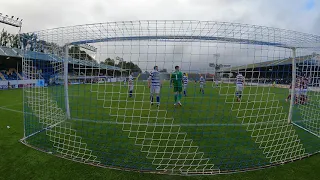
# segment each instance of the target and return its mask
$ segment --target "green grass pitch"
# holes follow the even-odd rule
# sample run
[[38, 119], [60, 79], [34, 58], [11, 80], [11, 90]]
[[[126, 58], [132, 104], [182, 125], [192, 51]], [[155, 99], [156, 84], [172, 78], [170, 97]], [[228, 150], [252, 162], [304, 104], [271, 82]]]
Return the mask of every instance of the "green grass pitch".
[[[136, 168], [145, 170], [156, 168], [147, 157], [146, 151], [157, 151], [140, 145], [148, 142], [139, 142], [146, 133], [159, 132], [182, 132], [187, 134], [186, 139], [192, 139], [193, 145], [199, 147], [199, 151], [203, 152], [206, 157], [210, 159], [209, 163], [222, 170], [232, 170], [261, 165], [268, 165], [270, 158], [266, 158], [253, 136], [262, 132], [247, 130], [263, 128], [270, 125], [268, 121], [272, 118], [278, 118], [288, 112], [289, 104], [284, 100], [288, 93], [287, 89], [264, 87], [246, 87], [241, 103], [234, 103], [234, 86], [225, 84], [217, 88], [212, 88], [208, 82], [204, 95], [200, 94], [198, 85], [190, 84], [188, 90], [188, 97], [182, 97], [182, 107], [173, 107], [173, 92], [166, 83], [161, 90], [161, 105], [159, 109], [155, 106], [150, 106], [149, 99], [149, 90], [144, 82], [135, 85], [134, 98], [129, 99], [127, 93], [127, 87], [119, 84], [113, 85], [75, 85], [69, 86], [71, 117], [70, 123], [72, 127], [94, 153], [100, 162], [110, 166], [126, 168]], [[0, 150], [2, 158], [0, 160], [0, 179], [19, 179], [23, 178], [34, 179], [95, 179], [100, 178], [121, 179], [181, 179], [186, 177], [144, 174], [99, 168], [62, 159], [34, 150], [23, 145], [18, 141], [23, 135], [23, 126], [27, 127], [29, 134], [43, 128], [39, 122], [27, 121], [34, 119], [33, 115], [26, 115], [27, 122], [23, 125], [22, 103], [22, 90], [17, 90], [0, 91]], [[309, 158], [282, 166], [251, 172], [209, 177], [187, 177], [187, 179], [227, 179], [231, 178], [242, 179], [259, 179], [263, 176], [267, 179], [317, 179], [317, 171], [320, 160], [318, 154]], [[295, 132], [299, 137], [304, 148], [308, 152], [319, 150], [319, 139], [300, 129], [295, 127]], [[28, 139], [30, 144], [56, 153], [45, 133], [40, 133]], [[49, 87], [50, 96], [63, 110], [63, 89], [59, 87]], [[154, 139], [180, 139], [183, 137], [167, 136], [155, 133]], [[294, 114], [294, 120], [298, 122], [301, 118], [297, 107]], [[170, 144], [166, 144], [164, 151], [175, 151]], [[261, 115], [261, 118], [253, 118], [249, 117]], [[264, 116], [264, 114], [274, 114], [274, 116]], [[151, 143], [164, 143], [159, 140]], [[167, 159], [166, 153], [160, 156]], [[253, 120], [258, 126], [252, 126]], [[172, 146], [179, 146], [176, 141]], [[278, 108], [263, 108], [261, 107], [280, 107]], [[151, 117], [165, 117], [157, 119]], [[186, 150], [180, 148], [181, 153]], [[169, 161], [161, 163], [173, 163]], [[270, 101], [272, 97], [275, 101]], [[6, 126], [11, 126], [8, 130]], [[276, 101], [280, 103], [275, 105]]]

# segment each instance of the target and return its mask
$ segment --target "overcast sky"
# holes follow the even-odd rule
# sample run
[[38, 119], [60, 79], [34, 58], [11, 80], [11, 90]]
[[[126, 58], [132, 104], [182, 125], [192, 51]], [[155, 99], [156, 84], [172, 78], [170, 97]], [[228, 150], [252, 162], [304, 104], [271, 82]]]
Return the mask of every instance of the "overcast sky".
[[316, 0], [2, 0], [0, 8], [0, 13], [11, 15], [18, 17], [23, 18], [23, 31], [26, 32], [64, 26], [111, 21], [132, 20], [173, 20], [210, 20], [219, 21], [236, 22], [277, 27], [311, 33], [320, 34], [320, 1]]
[[[2, 0], [0, 8], [0, 13], [7, 14], [11, 16], [19, 17], [23, 19], [23, 32], [28, 32], [58, 27], [101, 22], [129, 20], [206, 20], [235, 22], [275, 27], [293, 30], [320, 35], [320, 0]], [[6, 26], [5, 28], [14, 31]], [[5, 26], [0, 25], [1, 29]]]

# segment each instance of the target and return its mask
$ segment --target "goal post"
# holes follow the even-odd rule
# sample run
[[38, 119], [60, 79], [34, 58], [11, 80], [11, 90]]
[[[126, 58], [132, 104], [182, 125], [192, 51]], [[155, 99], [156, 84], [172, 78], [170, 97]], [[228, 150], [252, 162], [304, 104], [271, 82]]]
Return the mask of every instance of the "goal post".
[[[95, 166], [153, 173], [187, 175], [221, 174], [246, 171], [274, 166], [304, 158], [319, 152], [320, 146], [319, 134], [320, 130], [320, 55], [319, 36], [268, 27], [214, 21], [146, 20], [101, 23], [66, 27], [37, 31], [32, 42], [33, 49], [26, 49], [23, 54], [24, 98], [24, 125], [25, 133], [23, 141], [27, 145], [60, 157]], [[216, 86], [216, 80], [223, 82]]]
[[64, 97], [65, 103], [65, 108], [67, 119], [70, 119], [70, 115], [69, 98], [69, 93], [68, 89], [69, 85], [68, 80], [68, 72], [69, 56], [69, 48], [67, 43], [65, 46], [65, 47], [64, 51], [65, 49], [64, 66], [64, 74], [63, 78], [64, 82], [64, 93], [65, 99]]
[[288, 118], [288, 123], [291, 123], [292, 119], [293, 108], [295, 100], [296, 99], [292, 97], [295, 97], [296, 78], [296, 59], [295, 61], [296, 57], [296, 48], [293, 48], [292, 51], [292, 76], [291, 91], [291, 95], [290, 106]]

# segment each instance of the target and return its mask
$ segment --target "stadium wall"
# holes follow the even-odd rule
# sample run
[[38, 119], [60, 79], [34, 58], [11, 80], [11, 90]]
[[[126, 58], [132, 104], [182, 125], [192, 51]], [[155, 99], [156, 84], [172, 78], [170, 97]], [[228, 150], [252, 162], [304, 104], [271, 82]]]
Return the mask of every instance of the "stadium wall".
[[3, 90], [13, 88], [13, 89], [27, 87], [25, 86], [32, 87], [39, 87], [46, 86], [43, 79], [40, 79], [36, 80], [16, 80], [4, 81], [0, 81], [0, 90]]

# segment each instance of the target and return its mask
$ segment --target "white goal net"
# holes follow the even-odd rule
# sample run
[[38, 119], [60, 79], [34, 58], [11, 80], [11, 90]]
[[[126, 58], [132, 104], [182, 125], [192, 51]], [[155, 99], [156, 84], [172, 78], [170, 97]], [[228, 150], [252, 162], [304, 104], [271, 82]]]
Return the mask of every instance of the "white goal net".
[[214, 174], [235, 172], [261, 168], [297, 160], [319, 152], [320, 146], [319, 106], [320, 102], [320, 36], [267, 27], [207, 21], [128, 21], [75, 26], [33, 32], [33, 39], [27, 40], [35, 48], [24, 50], [23, 75], [25, 79], [35, 80], [37, 83], [26, 85], [24, 89], [24, 107], [25, 135], [23, 142], [38, 149], [72, 160], [99, 166], [140, 171], [174, 174]]

